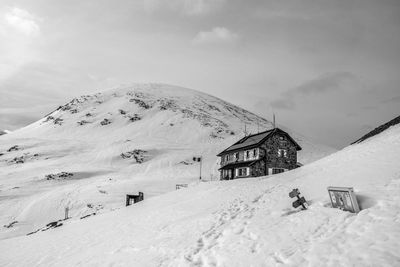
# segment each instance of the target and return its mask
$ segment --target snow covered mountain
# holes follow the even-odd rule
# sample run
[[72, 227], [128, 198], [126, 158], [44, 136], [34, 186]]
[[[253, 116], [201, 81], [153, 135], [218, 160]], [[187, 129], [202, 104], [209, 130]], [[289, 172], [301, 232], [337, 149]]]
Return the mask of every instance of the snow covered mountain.
[[[338, 152], [298, 169], [270, 177], [193, 183], [187, 188], [154, 197], [126, 208], [84, 219], [74, 218], [64, 221], [62, 226], [30, 235], [0, 240], [0, 265], [15, 266], [189, 266], [398, 266], [400, 262], [400, 164], [400, 125], [397, 124], [359, 144], [352, 145]], [[353, 186], [362, 211], [357, 214], [331, 208], [327, 186]], [[308, 209], [303, 211], [293, 209], [288, 194], [294, 188], [298, 188], [309, 204]]]
[[[209, 181], [218, 179], [218, 162], [216, 154], [242, 137], [245, 123], [247, 131], [255, 133], [257, 129], [264, 130], [273, 127], [270, 122], [241, 108], [209, 95], [194, 90], [161, 84], [136, 84], [131, 86], [117, 88], [98, 94], [81, 96], [62, 106], [34, 124], [0, 137], [0, 225], [11, 226], [0, 228], [0, 239], [28, 233], [41, 227], [50, 222], [64, 217], [64, 210], [67, 206], [71, 217], [80, 217], [121, 207], [124, 202], [125, 194], [143, 191], [146, 199], [175, 189], [175, 183], [192, 183], [199, 180], [199, 163], [192, 161], [193, 157], [203, 156], [202, 179]], [[314, 144], [303, 137], [285, 128], [303, 148], [299, 156], [299, 162], [309, 163], [334, 151], [333, 149]]]

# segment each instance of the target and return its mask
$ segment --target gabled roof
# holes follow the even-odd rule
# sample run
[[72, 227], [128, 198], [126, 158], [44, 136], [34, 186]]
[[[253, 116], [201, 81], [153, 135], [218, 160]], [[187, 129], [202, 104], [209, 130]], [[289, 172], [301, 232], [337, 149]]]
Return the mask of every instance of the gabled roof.
[[263, 132], [247, 136], [241, 139], [223, 151], [216, 156], [220, 156], [229, 152], [231, 152], [256, 147], [272, 136], [276, 133], [281, 133], [285, 135], [289, 138], [289, 140], [293, 142], [296, 147], [297, 151], [302, 149], [298, 143], [287, 133], [279, 128], [275, 128], [275, 129], [268, 130]]

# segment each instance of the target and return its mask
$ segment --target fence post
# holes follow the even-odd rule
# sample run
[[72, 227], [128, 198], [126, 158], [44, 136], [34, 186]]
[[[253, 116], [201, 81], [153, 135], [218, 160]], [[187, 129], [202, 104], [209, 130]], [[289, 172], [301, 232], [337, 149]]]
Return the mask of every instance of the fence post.
[[69, 207], [65, 207], [65, 219], [66, 221], [69, 217]]

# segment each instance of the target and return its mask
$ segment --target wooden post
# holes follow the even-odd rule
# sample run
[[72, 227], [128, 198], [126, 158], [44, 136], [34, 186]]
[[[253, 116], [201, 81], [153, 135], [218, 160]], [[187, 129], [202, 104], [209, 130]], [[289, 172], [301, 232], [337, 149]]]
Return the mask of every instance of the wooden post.
[[200, 181], [202, 179], [201, 175], [202, 169], [202, 157], [200, 157]]
[[129, 206], [129, 195], [126, 195], [126, 206]]
[[66, 221], [69, 217], [69, 207], [65, 207], [65, 219]]

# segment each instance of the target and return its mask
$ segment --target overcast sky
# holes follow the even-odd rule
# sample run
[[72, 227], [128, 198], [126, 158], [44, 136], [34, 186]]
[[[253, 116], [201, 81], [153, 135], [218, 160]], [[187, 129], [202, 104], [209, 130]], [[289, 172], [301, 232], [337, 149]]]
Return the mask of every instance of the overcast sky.
[[23, 0], [0, 0], [0, 128], [13, 130], [36, 120], [73, 97], [132, 82], [160, 82], [184, 86], [214, 95], [270, 119], [274, 111], [278, 122], [321, 143], [340, 148], [355, 140], [378, 125], [400, 115], [400, 0], [319, 0], [258, 1], [218, 0]]

